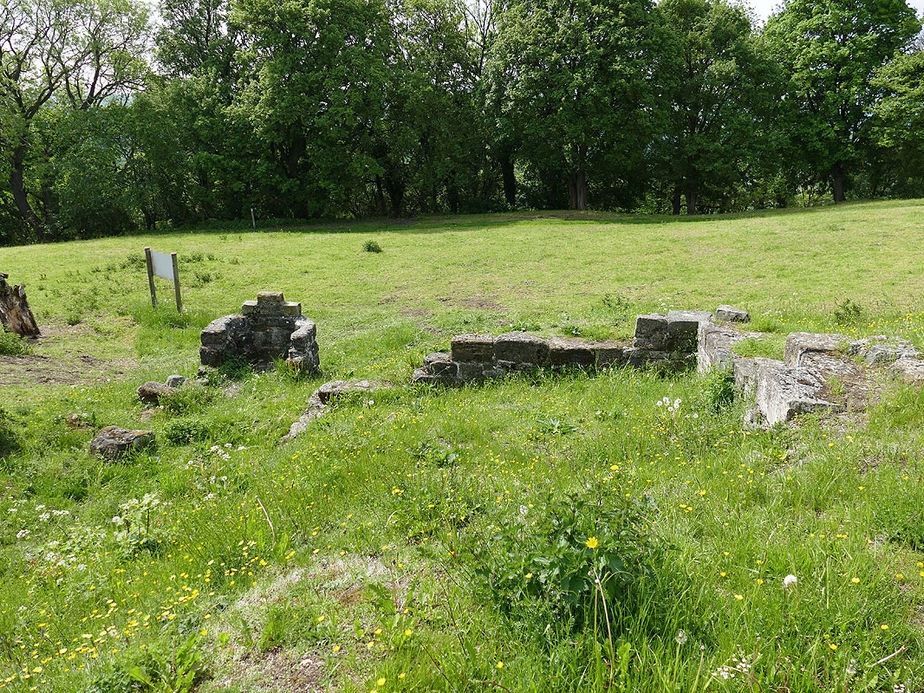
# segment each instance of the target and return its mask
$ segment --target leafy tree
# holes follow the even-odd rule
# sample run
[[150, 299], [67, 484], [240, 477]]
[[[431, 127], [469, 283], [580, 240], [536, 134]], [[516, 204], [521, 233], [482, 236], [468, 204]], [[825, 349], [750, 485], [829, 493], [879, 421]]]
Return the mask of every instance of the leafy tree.
[[[921, 195], [924, 179], [924, 50], [918, 50], [912, 53], [902, 55], [882, 68], [873, 81], [873, 86], [882, 92], [882, 97], [875, 107], [875, 131], [877, 142], [888, 154], [889, 166], [902, 193], [910, 195]], [[905, 187], [911, 182], [910, 190]]]
[[465, 9], [454, 0], [406, 0], [396, 4], [391, 11], [394, 36], [388, 63], [385, 103], [373, 150], [383, 172], [376, 179], [376, 207], [383, 210], [386, 194], [392, 217], [403, 214], [408, 191], [414, 195], [418, 211], [433, 211], [444, 205], [457, 210], [462, 190], [468, 188], [469, 196], [477, 196], [480, 168], [484, 163], [484, 146], [474, 94], [478, 56], [464, 27]]
[[162, 24], [157, 36], [158, 58], [169, 76], [188, 76], [196, 74], [210, 74], [223, 82], [234, 77], [234, 63], [236, 52], [243, 37], [234, 24], [229, 23], [230, 7], [228, 0], [161, 0], [160, 11]]
[[829, 181], [835, 202], [845, 201], [849, 174], [859, 166], [872, 144], [870, 117], [880, 94], [872, 78], [920, 29], [920, 22], [905, 0], [787, 0], [781, 12], [768, 21], [764, 35], [776, 59], [788, 74], [787, 98], [793, 109], [790, 122], [795, 151], [800, 153], [814, 179]]
[[358, 213], [365, 181], [380, 168], [371, 154], [372, 137], [383, 110], [387, 60], [391, 47], [392, 33], [385, 4], [377, 0], [239, 0], [232, 19], [250, 36], [250, 44], [241, 57], [250, 66], [241, 95], [234, 104], [238, 116], [248, 121], [266, 152], [256, 173], [262, 189], [264, 205], [281, 215], [301, 217]]
[[21, 221], [32, 235], [41, 236], [46, 217], [56, 210], [47, 207], [54, 202], [47, 192], [53, 183], [47, 178], [49, 167], [38, 177], [37, 189], [28, 187], [30, 159], [35, 155], [32, 125], [47, 105], [74, 110], [87, 110], [126, 96], [141, 85], [146, 71], [144, 58], [148, 11], [140, 4], [132, 4], [131, 0], [0, 0], [0, 109], [0, 123], [0, 148], [8, 175], [10, 193]]
[[514, 0], [498, 19], [498, 35], [492, 47], [488, 66], [492, 99], [505, 132], [516, 133], [521, 154], [546, 182], [561, 181], [567, 185], [569, 208], [586, 209], [591, 185], [624, 186], [637, 171], [648, 140], [648, 63], [652, 40], [649, 18], [653, 8], [649, 0], [617, 0], [599, 5], [587, 0]]
[[658, 166], [671, 191], [673, 214], [679, 214], [682, 194], [686, 199], [687, 214], [695, 214], [702, 192], [724, 193], [740, 181], [746, 169], [754, 164], [760, 149], [772, 136], [762, 126], [761, 121], [773, 99], [777, 77], [769, 61], [761, 54], [746, 11], [723, 0], [662, 0], [657, 7], [663, 30], [659, 45], [657, 69], [662, 127], [655, 148]]

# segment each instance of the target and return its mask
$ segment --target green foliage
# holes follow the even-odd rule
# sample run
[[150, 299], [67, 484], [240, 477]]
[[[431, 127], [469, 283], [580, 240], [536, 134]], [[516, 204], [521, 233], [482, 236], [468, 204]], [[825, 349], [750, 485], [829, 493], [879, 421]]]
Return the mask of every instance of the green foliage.
[[0, 460], [18, 447], [18, 440], [13, 428], [14, 424], [14, 420], [6, 410], [0, 407]]
[[733, 371], [729, 369], [712, 369], [703, 380], [703, 393], [708, 407], [714, 412], [718, 412], [728, 407], [734, 402], [736, 394], [735, 380]]
[[380, 245], [376, 241], [372, 240], [368, 240], [364, 242], [363, 248], [365, 252], [376, 253], [381, 253], [382, 249]]
[[881, 93], [873, 82], [874, 75], [920, 31], [921, 24], [912, 8], [903, 0], [868, 0], [846, 3], [835, 0], [791, 0], [767, 22], [765, 40], [774, 57], [785, 70], [788, 77], [786, 102], [792, 110], [783, 117], [789, 121], [793, 138], [791, 152], [795, 162], [801, 163], [807, 179], [831, 184], [836, 202], [844, 200], [850, 175], [863, 164], [863, 158], [871, 151], [872, 135], [869, 116]]
[[155, 554], [161, 551], [163, 542], [167, 535], [160, 525], [158, 516], [164, 509], [163, 503], [155, 494], [149, 493], [140, 498], [133, 498], [119, 506], [119, 513], [111, 519], [116, 528], [113, 539], [126, 556], [137, 556], [143, 552]]
[[18, 335], [0, 328], [0, 355], [11, 356], [16, 356], [29, 354], [32, 350], [29, 343]]
[[861, 318], [863, 314], [863, 310], [861, 306], [849, 298], [847, 298], [837, 305], [833, 312], [834, 321], [839, 325], [845, 326], [858, 322]]
[[639, 584], [657, 565], [661, 554], [649, 531], [654, 507], [650, 501], [630, 501], [615, 494], [601, 494], [590, 488], [581, 491], [549, 499], [547, 503], [531, 508], [523, 505], [515, 518], [504, 518], [493, 535], [476, 552], [479, 573], [489, 587], [491, 596], [506, 610], [525, 600], [540, 599], [548, 602], [563, 615], [582, 623], [599, 599], [604, 601], [614, 613], [632, 613]]
[[208, 676], [203, 660], [200, 635], [192, 634], [175, 644], [171, 651], [148, 651], [120, 663], [110, 672], [99, 677], [83, 690], [83, 693], [193, 693]]

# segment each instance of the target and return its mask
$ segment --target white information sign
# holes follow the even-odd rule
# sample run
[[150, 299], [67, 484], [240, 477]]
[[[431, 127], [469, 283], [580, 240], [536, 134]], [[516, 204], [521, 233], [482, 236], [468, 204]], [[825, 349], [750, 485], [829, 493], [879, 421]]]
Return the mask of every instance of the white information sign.
[[153, 308], [157, 309], [157, 302], [154, 278], [159, 277], [173, 282], [175, 294], [177, 310], [182, 313], [182, 304], [180, 292], [180, 284], [178, 274], [178, 268], [177, 253], [168, 254], [152, 251], [149, 247], [145, 247], [145, 254], [149, 286]]
[[154, 275], [161, 278], [172, 281], [175, 280], [173, 264], [173, 259], [171, 255], [153, 251], [151, 251], [151, 256], [153, 271]]

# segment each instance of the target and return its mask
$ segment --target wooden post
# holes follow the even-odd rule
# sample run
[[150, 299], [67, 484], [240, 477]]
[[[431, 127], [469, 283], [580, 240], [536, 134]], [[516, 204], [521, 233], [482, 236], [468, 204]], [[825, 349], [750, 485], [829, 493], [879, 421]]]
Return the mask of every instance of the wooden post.
[[153, 308], [156, 309], [157, 305], [156, 293], [154, 281], [154, 273], [150, 247], [144, 247], [151, 298]]
[[173, 252], [171, 255], [172, 262], [175, 291], [176, 304], [178, 312], [182, 313], [182, 308], [179, 277], [178, 274], [178, 262], [177, 253]]

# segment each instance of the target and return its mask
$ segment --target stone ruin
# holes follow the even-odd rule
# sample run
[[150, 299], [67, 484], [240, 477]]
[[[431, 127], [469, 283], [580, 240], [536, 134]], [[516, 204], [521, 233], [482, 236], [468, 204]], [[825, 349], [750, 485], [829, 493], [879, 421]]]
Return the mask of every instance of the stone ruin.
[[256, 301], [245, 301], [240, 314], [224, 316], [213, 321], [201, 333], [200, 359], [203, 371], [209, 368], [217, 368], [228, 362], [243, 361], [258, 369], [269, 369], [278, 360], [282, 360], [300, 373], [316, 373], [319, 369], [319, 352], [316, 340], [315, 322], [301, 315], [301, 303], [286, 302], [282, 292], [260, 292]]
[[695, 364], [700, 374], [717, 368], [732, 373], [739, 391], [754, 398], [754, 407], [747, 416], [750, 423], [770, 426], [793, 418], [798, 414], [819, 411], [837, 412], [865, 407], [870, 391], [870, 367], [884, 367], [909, 384], [924, 385], [924, 356], [905, 340], [880, 336], [854, 341], [840, 334], [793, 333], [787, 338], [783, 360], [741, 357], [734, 353], [733, 346], [744, 339], [763, 339], [763, 333], [746, 331], [738, 325], [750, 321], [748, 313], [724, 304], [714, 313], [703, 311], [676, 311], [638, 316], [632, 343], [596, 342], [575, 339], [543, 338], [518, 332], [493, 337], [488, 335], [462, 335], [452, 338], [450, 353], [439, 352], [428, 355], [412, 379], [418, 383], [457, 385], [503, 376], [507, 373], [545, 368], [574, 367], [588, 369], [615, 366], [640, 367], [654, 365], [676, 371]]
[[414, 382], [455, 385], [501, 376], [507, 373], [545, 368], [562, 368], [573, 367], [589, 369], [617, 366], [639, 367], [653, 365], [671, 370], [681, 370], [695, 363], [700, 323], [713, 319], [713, 313], [702, 311], [671, 311], [666, 315], [638, 315], [634, 339], [627, 343], [609, 341], [595, 342], [577, 339], [554, 338], [546, 339], [520, 332], [514, 332], [494, 337], [487, 335], [460, 335], [451, 339], [451, 353], [439, 352], [426, 356], [423, 367], [414, 372]]

